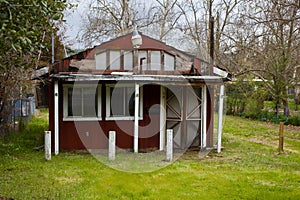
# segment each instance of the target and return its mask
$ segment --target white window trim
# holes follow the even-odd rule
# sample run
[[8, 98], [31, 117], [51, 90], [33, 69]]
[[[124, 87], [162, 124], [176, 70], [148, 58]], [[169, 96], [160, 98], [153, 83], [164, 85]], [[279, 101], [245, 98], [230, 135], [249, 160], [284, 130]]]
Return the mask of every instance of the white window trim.
[[[98, 95], [98, 103], [97, 101], [98, 107], [98, 115], [97, 117], [93, 117], [75, 116], [68, 116], [68, 88], [71, 88], [75, 85], [73, 84], [64, 84], [63, 87], [63, 121], [98, 121], [102, 120], [101, 113], [101, 108], [102, 104], [101, 97], [101, 85], [97, 85]], [[89, 88], [91, 87], [87, 84], [76, 84], [76, 87], [81, 88]]]
[[[112, 120], [134, 120], [134, 116], [111, 116], [110, 109], [110, 89], [115, 87], [117, 85], [115, 84], [107, 84], [106, 87], [106, 115], [105, 120], [109, 121]], [[140, 89], [139, 98], [139, 120], [143, 120], [143, 88], [141, 85]], [[134, 89], [134, 84], [123, 84], [119, 86], [120, 88], [127, 87], [133, 87]]]

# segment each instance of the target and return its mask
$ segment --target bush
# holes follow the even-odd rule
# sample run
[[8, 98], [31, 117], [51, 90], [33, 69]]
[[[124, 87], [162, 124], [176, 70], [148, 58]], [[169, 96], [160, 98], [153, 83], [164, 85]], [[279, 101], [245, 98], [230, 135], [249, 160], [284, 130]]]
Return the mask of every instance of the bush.
[[263, 106], [259, 103], [258, 102], [253, 100], [254, 99], [249, 99], [247, 102], [245, 112], [244, 110], [244, 115], [246, 118], [257, 119], [260, 114], [261, 116], [262, 108]]
[[257, 82], [249, 81], [254, 77], [242, 77], [232, 84], [228, 84], [226, 90], [227, 99], [226, 100], [226, 110], [227, 114], [231, 115], [242, 116], [248, 118], [257, 119], [261, 112], [264, 107], [264, 100], [267, 99], [268, 93], [266, 89]]
[[265, 110], [261, 112], [260, 113], [257, 117], [257, 119], [261, 121], [265, 121], [274, 123], [279, 124], [281, 122], [282, 122], [286, 123], [287, 119], [285, 116], [280, 114], [277, 116], [275, 112], [269, 112]]
[[300, 115], [298, 114], [299, 115], [289, 117], [285, 123], [286, 125], [291, 124], [289, 125], [300, 126]]
[[290, 116], [292, 117], [287, 118], [283, 115], [278, 115], [278, 117], [277, 117], [275, 112], [262, 111], [258, 117], [257, 119], [261, 121], [266, 121], [278, 124], [278, 123], [283, 122], [286, 124], [284, 125], [289, 125], [300, 126], [300, 116], [299, 114], [295, 116]]

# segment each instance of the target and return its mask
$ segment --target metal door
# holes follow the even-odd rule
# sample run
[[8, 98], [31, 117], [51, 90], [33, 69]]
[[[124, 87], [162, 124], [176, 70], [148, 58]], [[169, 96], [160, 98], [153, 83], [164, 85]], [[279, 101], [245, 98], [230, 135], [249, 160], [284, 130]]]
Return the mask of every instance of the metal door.
[[191, 146], [195, 146], [199, 147], [200, 146], [201, 124], [201, 107], [202, 103], [201, 98], [201, 87], [189, 87], [187, 90], [186, 100], [187, 104], [186, 115], [185, 114], [186, 118], [187, 127], [186, 125], [187, 138], [186, 145]]
[[174, 148], [181, 148], [181, 140], [182, 136], [181, 135], [182, 115], [182, 100], [183, 94], [182, 96], [183, 91], [183, 87], [173, 86], [175, 87], [168, 87], [167, 91], [166, 110], [167, 114], [166, 117], [167, 123], [166, 125], [167, 129], [173, 129], [173, 144]]
[[187, 148], [191, 146], [200, 146], [201, 119], [201, 103], [202, 105], [201, 96], [201, 87], [174, 86], [172, 87], [168, 87], [167, 94], [166, 106], [167, 116], [167, 129], [173, 129], [173, 134], [174, 148], [178, 148], [182, 149]]

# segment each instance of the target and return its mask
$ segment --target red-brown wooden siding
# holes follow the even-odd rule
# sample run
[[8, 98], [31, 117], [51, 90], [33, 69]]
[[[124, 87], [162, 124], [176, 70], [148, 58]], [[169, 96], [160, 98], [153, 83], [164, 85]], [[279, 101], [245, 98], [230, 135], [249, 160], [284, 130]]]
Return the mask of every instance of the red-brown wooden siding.
[[[102, 121], [79, 121], [75, 122], [71, 121], [63, 121], [63, 88], [61, 82], [59, 85], [59, 145], [61, 150], [70, 150], [93, 149], [102, 149], [107, 148], [108, 142], [108, 131], [116, 131], [116, 143], [117, 147], [127, 149], [133, 149], [133, 130], [134, 124], [132, 120], [112, 121], [106, 121], [105, 118], [106, 106], [105, 87], [102, 86], [102, 104]], [[160, 102], [160, 86], [156, 85], [145, 85], [143, 88], [143, 120], [139, 120], [139, 149], [158, 149], [159, 145], [159, 120], [160, 113], [158, 112], [154, 113], [149, 116], [148, 111], [153, 105], [158, 105]], [[54, 118], [53, 84], [50, 84], [49, 95], [49, 116], [53, 116], [49, 118], [49, 129], [54, 133]], [[52, 141], [54, 141], [54, 135], [52, 133]]]

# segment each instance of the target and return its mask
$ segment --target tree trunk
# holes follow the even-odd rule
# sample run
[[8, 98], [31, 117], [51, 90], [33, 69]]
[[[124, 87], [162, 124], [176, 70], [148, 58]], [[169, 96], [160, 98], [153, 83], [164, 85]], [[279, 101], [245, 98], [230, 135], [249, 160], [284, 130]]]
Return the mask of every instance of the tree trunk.
[[279, 113], [279, 100], [276, 100], [275, 111], [276, 116], [278, 119]]
[[288, 98], [284, 98], [283, 102], [284, 106], [284, 115], [285, 117], [289, 117], [289, 109]]
[[288, 88], [286, 85], [285, 91], [285, 95], [286, 95], [283, 100], [284, 108], [284, 115], [285, 117], [289, 117], [289, 108], [288, 93]]

